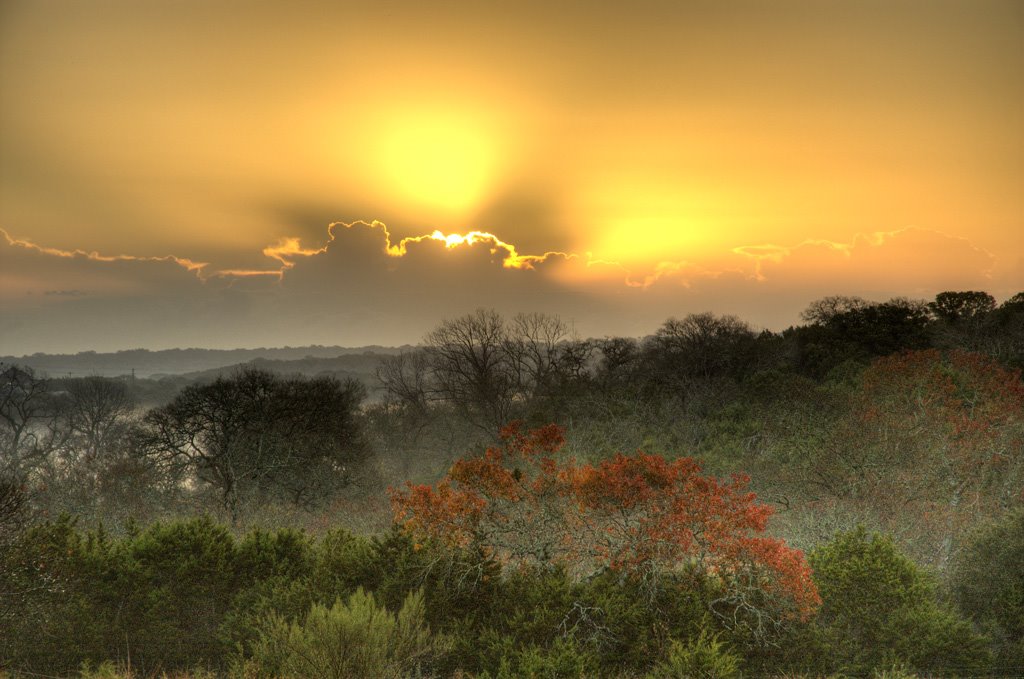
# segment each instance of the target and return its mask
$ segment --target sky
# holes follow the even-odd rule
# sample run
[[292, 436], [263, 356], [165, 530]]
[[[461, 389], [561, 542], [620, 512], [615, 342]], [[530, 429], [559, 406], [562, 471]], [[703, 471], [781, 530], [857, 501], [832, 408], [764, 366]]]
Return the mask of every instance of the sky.
[[896, 296], [930, 299], [943, 290], [986, 290], [1002, 300], [1024, 289], [1024, 4], [1016, 0], [744, 0], [597, 2], [256, 2], [177, 0], [3, 0], [0, 17], [0, 354], [141, 348], [413, 344], [439, 322], [487, 306], [508, 314], [543, 310], [573, 322], [579, 336], [648, 335], [668, 318], [704, 311], [737, 315], [759, 328], [784, 329], [816, 298], [843, 293], [880, 301]]

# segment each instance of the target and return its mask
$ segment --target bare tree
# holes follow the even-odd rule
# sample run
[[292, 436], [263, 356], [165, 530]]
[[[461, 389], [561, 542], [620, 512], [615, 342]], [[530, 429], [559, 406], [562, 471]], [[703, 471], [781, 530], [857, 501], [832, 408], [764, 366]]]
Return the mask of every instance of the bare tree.
[[856, 296], [829, 296], [813, 301], [800, 315], [803, 321], [825, 325], [838, 316], [851, 312], [863, 310], [871, 305], [868, 301]]
[[491, 436], [513, 419], [556, 408], [572, 382], [586, 379], [593, 350], [593, 343], [573, 338], [571, 325], [556, 316], [539, 313], [519, 314], [506, 322], [496, 311], [480, 309], [471, 314], [443, 322], [425, 337], [423, 347], [385, 360], [377, 372], [390, 403], [401, 408], [401, 414], [425, 427], [437, 413], [456, 413], [465, 422]]
[[0, 471], [17, 479], [24, 479], [31, 469], [45, 461], [52, 451], [60, 445], [62, 432], [58, 425], [60, 414], [57, 400], [51, 392], [47, 381], [37, 377], [31, 369], [12, 365], [5, 367], [0, 375]]
[[[102, 487], [109, 485], [113, 474], [123, 472], [130, 456], [129, 437], [133, 425], [134, 405], [124, 381], [93, 376], [82, 378], [70, 378], [52, 381], [52, 390], [58, 415], [55, 425], [60, 433], [58, 446], [34, 470], [35, 488], [34, 499], [40, 506], [55, 512], [65, 511], [85, 517], [97, 517], [101, 505], [107, 504]], [[133, 489], [138, 496], [147, 496], [148, 487], [138, 485]]]
[[428, 412], [431, 400], [434, 397], [430, 364], [427, 353], [422, 349], [415, 349], [383, 358], [376, 371], [376, 376], [384, 387], [390, 405], [400, 406], [416, 419], [425, 420], [429, 418]]
[[541, 313], [516, 314], [509, 324], [505, 348], [511, 362], [520, 392], [527, 397], [547, 386], [557, 379], [563, 366], [564, 348], [571, 336], [571, 326], [558, 317]]
[[495, 310], [479, 309], [474, 313], [444, 322], [424, 338], [425, 350], [431, 365], [434, 388], [442, 398], [475, 425], [489, 431], [494, 431], [508, 422], [518, 387], [518, 378], [514, 363], [507, 352], [509, 337], [505, 322]]
[[689, 314], [681, 320], [669, 319], [648, 342], [646, 349], [651, 365], [663, 376], [675, 381], [706, 380], [723, 377], [740, 377], [752, 360], [755, 335], [746, 323], [734, 316], [716, 316], [710, 313]]
[[66, 426], [71, 438], [70, 445], [87, 461], [95, 461], [101, 457], [105, 450], [119, 443], [126, 433], [127, 423], [136, 407], [125, 383], [119, 380], [95, 376], [63, 380], [61, 384], [65, 397], [60, 405]]

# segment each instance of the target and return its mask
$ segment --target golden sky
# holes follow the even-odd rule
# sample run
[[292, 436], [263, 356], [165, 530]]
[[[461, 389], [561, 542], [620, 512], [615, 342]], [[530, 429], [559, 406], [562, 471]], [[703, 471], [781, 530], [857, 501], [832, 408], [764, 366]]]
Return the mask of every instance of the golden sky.
[[151, 347], [414, 342], [438, 320], [488, 305], [506, 312], [544, 310], [575, 320], [582, 335], [646, 334], [666, 318], [703, 310], [738, 314], [756, 325], [779, 329], [793, 322], [809, 301], [827, 294], [927, 297], [946, 289], [985, 289], [1002, 299], [1024, 288], [1024, 4], [1016, 0], [820, 0], [587, 3], [372, 2], [256, 2], [168, 0], [6, 0], [0, 7], [0, 230], [0, 353]]

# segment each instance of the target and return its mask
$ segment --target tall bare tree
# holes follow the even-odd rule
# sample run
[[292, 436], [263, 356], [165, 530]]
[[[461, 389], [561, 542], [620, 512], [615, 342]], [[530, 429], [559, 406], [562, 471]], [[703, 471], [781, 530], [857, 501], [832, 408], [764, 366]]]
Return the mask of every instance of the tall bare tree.
[[21, 480], [36, 466], [44, 462], [47, 458], [61, 443], [63, 432], [59, 426], [60, 410], [57, 398], [51, 391], [47, 380], [37, 377], [31, 369], [12, 365], [3, 367], [0, 377], [0, 472]]
[[445, 321], [424, 337], [425, 350], [430, 362], [435, 389], [441, 397], [474, 424], [489, 431], [495, 431], [509, 420], [518, 386], [516, 367], [507, 350], [509, 337], [505, 322], [495, 310], [479, 309], [472, 314]]
[[70, 443], [86, 461], [95, 461], [101, 457], [106, 449], [119, 443], [126, 434], [126, 425], [135, 408], [134, 402], [125, 383], [120, 380], [94, 376], [63, 380], [60, 385], [65, 396], [61, 404], [61, 411], [68, 431], [72, 439]]

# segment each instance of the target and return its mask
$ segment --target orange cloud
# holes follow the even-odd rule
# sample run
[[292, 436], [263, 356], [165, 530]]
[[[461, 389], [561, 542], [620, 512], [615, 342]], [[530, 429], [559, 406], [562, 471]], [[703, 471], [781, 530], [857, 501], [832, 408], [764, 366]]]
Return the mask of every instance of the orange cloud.
[[302, 248], [300, 238], [290, 237], [279, 239], [278, 244], [265, 247], [262, 251], [265, 256], [278, 260], [282, 265], [284, 269], [291, 268], [295, 263], [288, 257], [294, 257], [298, 256], [307, 257], [314, 256], [320, 254], [326, 250], [326, 246], [321, 248]]
[[[355, 226], [363, 226], [372, 229], [378, 229], [382, 232], [385, 253], [393, 257], [402, 257], [408, 254], [408, 244], [439, 240], [448, 248], [471, 247], [481, 244], [489, 248], [491, 254], [499, 257], [503, 267], [517, 269], [533, 269], [535, 265], [543, 262], [552, 256], [567, 259], [574, 258], [578, 255], [555, 251], [548, 251], [541, 255], [520, 255], [515, 246], [502, 240], [492, 233], [474, 230], [464, 234], [445, 234], [438, 229], [429, 234], [403, 238], [396, 244], [392, 244], [390, 233], [384, 223], [376, 220], [371, 222], [359, 221], [350, 223], [338, 222], [330, 224], [328, 228], [331, 242], [335, 239], [334, 229], [339, 226], [349, 229]], [[302, 255], [317, 254], [326, 250], [326, 246], [319, 250], [298, 251]], [[293, 246], [298, 247], [298, 239], [288, 239], [295, 242]]]
[[446, 234], [439, 230], [423, 235], [405, 237], [394, 244], [387, 226], [379, 220], [370, 221], [359, 220], [351, 222], [333, 222], [327, 226], [328, 241], [322, 247], [304, 247], [299, 237], [283, 237], [274, 244], [266, 246], [262, 251], [263, 255], [279, 262], [281, 268], [268, 270], [252, 269], [227, 269], [214, 272], [209, 276], [226, 277], [241, 277], [262, 276], [283, 278], [286, 271], [292, 269], [301, 258], [309, 258], [324, 254], [337, 239], [336, 229], [340, 227], [345, 229], [364, 228], [381, 236], [381, 251], [389, 257], [403, 257], [407, 255], [410, 245], [426, 242], [442, 242], [447, 249], [485, 247], [499, 260], [504, 268], [515, 269], [532, 269], [551, 258], [572, 259], [579, 255], [556, 251], [549, 251], [539, 255], [520, 254], [515, 245], [504, 241], [494, 234], [476, 230], [464, 234], [456, 233]]
[[810, 301], [830, 294], [850, 294], [880, 301], [899, 294], [926, 297], [951, 289], [985, 289], [1002, 299], [1018, 291], [1024, 280], [992, 276], [994, 256], [964, 239], [925, 229], [870, 232], [844, 242], [807, 240], [791, 246], [768, 244], [737, 246], [713, 259], [666, 261], [632, 271], [618, 263], [570, 253], [521, 254], [514, 245], [485, 230], [448, 234], [439, 231], [395, 240], [381, 221], [330, 224], [324, 244], [305, 245], [299, 238], [283, 237], [261, 251], [275, 265], [264, 269], [219, 269], [178, 256], [140, 257], [44, 247], [6, 235], [0, 242], [0, 310], [6, 321], [0, 329], [0, 352], [195, 346], [412, 343], [440, 320], [484, 306], [506, 313], [541, 310], [571, 319], [582, 335], [641, 335], [651, 332], [667, 317], [702, 311], [736, 314], [756, 325], [778, 329], [794, 322]]
[[73, 250], [65, 250], [41, 246], [30, 241], [22, 239], [15, 239], [5, 230], [0, 227], [0, 232], [6, 240], [8, 245], [47, 255], [64, 258], [82, 258], [99, 262], [137, 261], [142, 262], [173, 262], [202, 278], [202, 273], [209, 264], [171, 255], [165, 256], [146, 256], [142, 257], [130, 255], [102, 255], [95, 251]]
[[991, 280], [996, 258], [992, 253], [976, 246], [967, 239], [930, 229], [908, 227], [903, 229], [859, 233], [848, 243], [817, 239], [807, 239], [793, 246], [780, 246], [772, 244], [735, 247], [731, 251], [752, 263], [752, 275], [759, 281], [798, 278], [808, 282], [818, 279], [830, 280], [845, 286], [852, 284], [867, 286], [886, 284], [895, 288], [930, 289], [936, 287], [978, 286]]

